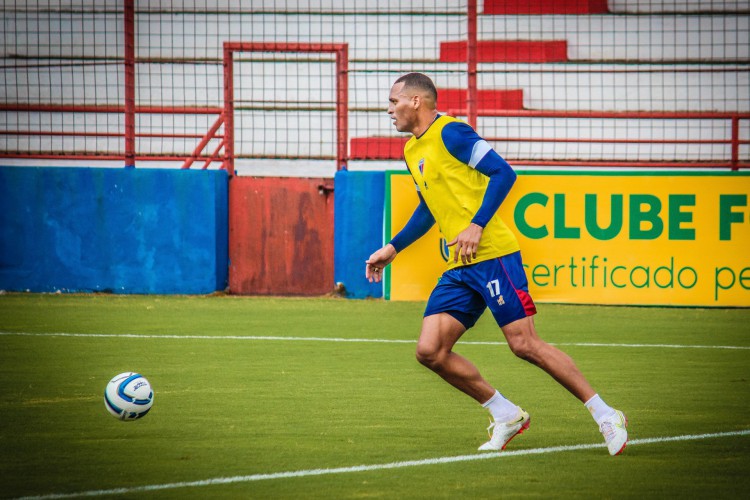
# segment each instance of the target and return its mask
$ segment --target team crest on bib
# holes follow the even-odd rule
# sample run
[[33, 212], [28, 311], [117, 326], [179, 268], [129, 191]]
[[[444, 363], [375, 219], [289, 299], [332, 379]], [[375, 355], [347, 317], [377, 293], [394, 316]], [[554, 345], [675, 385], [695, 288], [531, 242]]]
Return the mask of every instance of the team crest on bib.
[[418, 163], [418, 167], [420, 174], [424, 175], [424, 163], [425, 161], [423, 157], [422, 159], [420, 159]]
[[447, 245], [447, 242], [445, 238], [440, 238], [440, 243], [439, 241], [440, 246], [441, 258], [442, 256], [443, 260], [447, 262], [450, 256], [450, 249]]

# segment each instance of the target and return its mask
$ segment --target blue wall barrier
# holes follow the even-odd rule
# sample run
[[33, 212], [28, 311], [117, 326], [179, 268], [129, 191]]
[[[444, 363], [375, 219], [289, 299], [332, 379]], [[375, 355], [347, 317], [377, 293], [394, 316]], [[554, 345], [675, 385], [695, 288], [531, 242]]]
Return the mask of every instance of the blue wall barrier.
[[0, 289], [9, 291], [147, 293], [167, 294], [174, 293], [202, 294], [225, 289], [227, 281], [227, 176], [225, 171], [146, 169], [0, 167]]
[[343, 283], [349, 298], [383, 297], [382, 284], [371, 284], [364, 277], [366, 259], [383, 244], [383, 217], [385, 190], [385, 172], [351, 172], [343, 170], [338, 172], [335, 177], [335, 203], [334, 246], [335, 250], [334, 267], [334, 278], [337, 283]]

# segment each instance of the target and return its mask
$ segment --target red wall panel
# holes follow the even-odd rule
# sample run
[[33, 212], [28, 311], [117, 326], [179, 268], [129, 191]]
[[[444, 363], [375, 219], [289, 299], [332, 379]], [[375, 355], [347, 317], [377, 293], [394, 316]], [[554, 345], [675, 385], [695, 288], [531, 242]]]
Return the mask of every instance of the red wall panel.
[[[523, 109], [523, 89], [498, 90], [486, 89], [477, 89], [477, 108], [482, 109]], [[446, 89], [438, 89], [438, 108], [445, 111], [450, 110], [459, 110], [466, 109], [468, 90], [456, 88], [448, 88]]]
[[608, 5], [607, 0], [537, 0], [531, 1], [509, 0], [485, 0], [483, 14], [517, 15], [564, 14], [603, 14], [608, 12]]
[[408, 138], [398, 137], [365, 137], [361, 138], [352, 138], [350, 144], [350, 159], [374, 159], [378, 160], [403, 159], [403, 150]]
[[[486, 62], [528, 62], [532, 63], [551, 62], [567, 62], [567, 42], [563, 40], [540, 41], [534, 40], [483, 40], [477, 42], [477, 61], [481, 63]], [[440, 42], [440, 62], [466, 62], [468, 42], [464, 41]]]
[[260, 295], [321, 295], [332, 291], [334, 287], [334, 203], [332, 191], [320, 187], [332, 185], [332, 179], [257, 177], [233, 177], [230, 182], [229, 197], [229, 288], [232, 293]]

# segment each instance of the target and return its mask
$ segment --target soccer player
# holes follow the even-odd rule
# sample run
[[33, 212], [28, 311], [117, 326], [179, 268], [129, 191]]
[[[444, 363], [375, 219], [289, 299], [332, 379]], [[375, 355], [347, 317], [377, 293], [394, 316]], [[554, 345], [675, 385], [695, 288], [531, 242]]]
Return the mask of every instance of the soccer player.
[[496, 213], [517, 178], [515, 172], [469, 125], [457, 119], [439, 114], [436, 108], [437, 90], [430, 78], [420, 73], [409, 73], [397, 79], [390, 91], [388, 112], [397, 131], [414, 134], [404, 147], [405, 161], [416, 185], [419, 204], [403, 229], [386, 245], [372, 254], [366, 262], [366, 278], [371, 282], [381, 282], [383, 269], [395, 259], [398, 253], [425, 234], [437, 222], [451, 250], [447, 268], [432, 292], [426, 307], [416, 351], [418, 361], [489, 410], [491, 415], [490, 440], [480, 446], [478, 450], [502, 450], [512, 438], [530, 427], [530, 415], [507, 399], [483, 378], [474, 364], [451, 349], [465, 332], [473, 326], [485, 309], [489, 308], [515, 355], [543, 369], [584, 404], [598, 425], [611, 455], [621, 454], [627, 443], [627, 419], [623, 413], [608, 406], [594, 390], [569, 356], [543, 341], [536, 332], [533, 320], [536, 308], [528, 292], [528, 285], [516, 238]]

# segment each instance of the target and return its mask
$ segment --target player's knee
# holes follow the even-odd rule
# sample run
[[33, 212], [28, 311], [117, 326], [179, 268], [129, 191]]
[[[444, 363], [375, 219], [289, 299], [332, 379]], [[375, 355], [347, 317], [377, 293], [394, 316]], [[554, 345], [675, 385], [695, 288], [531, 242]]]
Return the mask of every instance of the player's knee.
[[537, 342], [527, 336], [518, 336], [508, 340], [508, 344], [514, 355], [521, 359], [534, 363], [538, 362], [538, 353], [539, 351]]
[[419, 343], [416, 350], [416, 358], [419, 363], [433, 370], [439, 368], [441, 361], [440, 351], [430, 345]]

